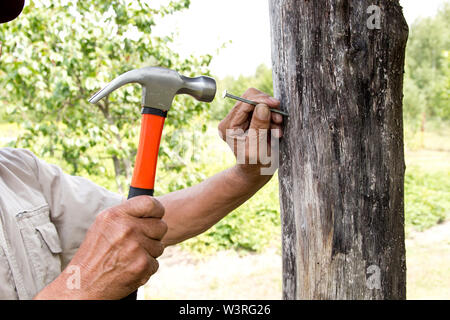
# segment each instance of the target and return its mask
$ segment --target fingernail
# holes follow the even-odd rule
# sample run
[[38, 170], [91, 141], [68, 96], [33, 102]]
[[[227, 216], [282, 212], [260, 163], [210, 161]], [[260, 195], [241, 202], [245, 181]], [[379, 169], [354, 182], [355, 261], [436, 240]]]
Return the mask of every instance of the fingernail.
[[257, 115], [258, 119], [268, 121], [271, 115], [270, 111], [268, 107], [264, 105], [258, 105], [256, 108], [255, 113], [256, 111], [256, 117]]

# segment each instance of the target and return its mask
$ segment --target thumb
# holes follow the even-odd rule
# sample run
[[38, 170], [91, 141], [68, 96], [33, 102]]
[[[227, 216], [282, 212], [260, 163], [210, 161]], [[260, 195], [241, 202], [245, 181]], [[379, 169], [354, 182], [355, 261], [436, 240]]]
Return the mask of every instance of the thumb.
[[133, 216], [139, 218], [162, 218], [164, 215], [164, 208], [160, 202], [156, 199], [149, 196], [144, 195], [142, 196], [134, 197], [119, 205], [115, 208], [128, 215]]
[[261, 162], [260, 155], [261, 150], [267, 147], [268, 135], [268, 131], [270, 127], [271, 117], [271, 113], [269, 107], [265, 104], [258, 104], [255, 108], [250, 125], [246, 141], [246, 147], [249, 164], [256, 164]]
[[266, 104], [258, 104], [255, 108], [250, 125], [250, 129], [268, 129], [270, 128], [271, 118], [271, 112], [269, 108]]

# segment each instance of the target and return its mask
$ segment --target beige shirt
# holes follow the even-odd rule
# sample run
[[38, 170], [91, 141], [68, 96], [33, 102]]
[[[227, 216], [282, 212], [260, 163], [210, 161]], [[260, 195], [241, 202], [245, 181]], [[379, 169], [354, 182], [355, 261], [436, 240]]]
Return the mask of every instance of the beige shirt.
[[83, 178], [65, 174], [56, 166], [45, 163], [29, 151], [21, 149], [0, 148], [0, 299], [31, 299], [48, 284], [56, 278], [70, 261], [84, 239], [87, 230], [94, 220], [97, 214], [106, 208], [119, 204], [123, 198]]

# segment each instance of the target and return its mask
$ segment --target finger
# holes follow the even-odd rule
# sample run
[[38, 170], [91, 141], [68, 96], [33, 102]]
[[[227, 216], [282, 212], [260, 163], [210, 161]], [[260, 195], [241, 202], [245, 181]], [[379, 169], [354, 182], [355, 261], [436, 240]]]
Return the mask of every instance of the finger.
[[145, 237], [146, 236], [141, 236], [139, 240], [140, 245], [150, 256], [154, 258], [159, 258], [157, 257], [161, 256], [164, 251], [164, 246], [162, 242], [161, 241]]
[[282, 115], [274, 112], [272, 112], [272, 120], [274, 123], [281, 124], [283, 122], [283, 118]]
[[254, 98], [255, 102], [256, 102], [268, 105], [270, 108], [274, 108], [279, 109], [280, 107], [280, 101], [274, 98], [269, 96], [269, 95], [264, 94], [256, 97]]
[[154, 239], [157, 240], [161, 240], [167, 232], [168, 228], [166, 223], [161, 219], [155, 218], [147, 218], [143, 219], [139, 219], [138, 223], [140, 229], [144, 235], [148, 238]]
[[[154, 274], [158, 271], [159, 267], [159, 261], [154, 258], [150, 256], [149, 259], [149, 266], [148, 271], [150, 276]], [[148, 281], [149, 277], [148, 277], [144, 284]]]
[[121, 211], [121, 212], [134, 217], [141, 218], [162, 218], [164, 215], [164, 208], [159, 201], [152, 197], [143, 195], [136, 197], [130, 199], [115, 208]]
[[271, 113], [269, 107], [265, 104], [258, 104], [255, 109], [253, 113], [252, 119], [250, 125], [250, 129], [269, 129], [271, 124]]
[[243, 95], [243, 97], [254, 101], [260, 103], [265, 104], [272, 108], [277, 108], [278, 110], [280, 106], [280, 102], [278, 99], [274, 98], [263, 92], [254, 88], [249, 88]]
[[135, 284], [139, 287], [145, 285], [148, 281], [151, 276], [156, 273], [159, 268], [159, 264], [157, 260], [153, 257], [147, 253], [147, 254], [141, 256], [133, 262], [135, 266], [133, 272], [140, 277], [136, 277], [137, 283]]
[[246, 142], [246, 147], [248, 162], [250, 164], [256, 164], [260, 161], [259, 157], [260, 153], [257, 151], [268, 144], [268, 130], [271, 124], [271, 113], [267, 105], [263, 104], [258, 104], [255, 109], [252, 118], [248, 132]]
[[255, 106], [251, 104], [240, 101], [235, 104], [234, 108], [236, 112], [238, 111], [246, 113], [250, 113], [254, 111]]
[[226, 130], [229, 129], [241, 128], [245, 131], [248, 127], [249, 121], [250, 116], [248, 115], [254, 110], [254, 106], [244, 103], [238, 102], [222, 121], [220, 122], [218, 127], [221, 138], [225, 140]]
[[235, 128], [237, 127], [241, 128], [245, 130], [247, 129], [250, 121], [251, 115], [255, 108], [255, 106], [247, 103], [240, 102], [236, 104], [235, 108], [236, 108], [234, 113], [229, 124], [231, 128]]

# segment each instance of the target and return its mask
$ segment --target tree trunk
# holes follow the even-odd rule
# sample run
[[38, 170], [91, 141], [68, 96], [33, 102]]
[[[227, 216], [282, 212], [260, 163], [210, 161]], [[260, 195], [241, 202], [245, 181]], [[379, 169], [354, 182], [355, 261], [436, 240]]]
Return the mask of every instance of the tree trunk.
[[272, 53], [275, 96], [281, 100], [282, 108], [290, 113], [280, 146], [280, 167], [279, 172], [282, 222], [283, 280], [283, 299], [404, 299], [406, 295], [403, 186], [405, 169], [403, 144], [402, 95], [405, 49], [408, 31], [398, 0], [269, 0], [272, 30]]

